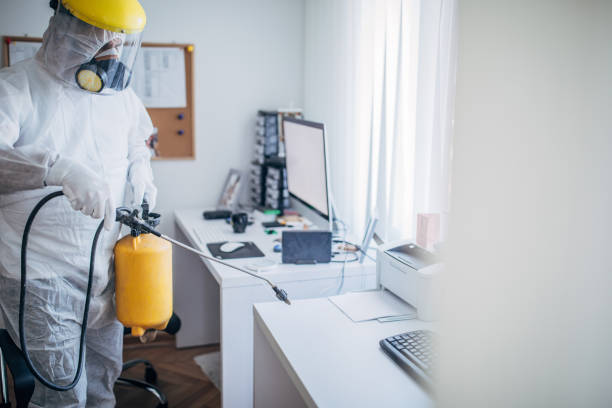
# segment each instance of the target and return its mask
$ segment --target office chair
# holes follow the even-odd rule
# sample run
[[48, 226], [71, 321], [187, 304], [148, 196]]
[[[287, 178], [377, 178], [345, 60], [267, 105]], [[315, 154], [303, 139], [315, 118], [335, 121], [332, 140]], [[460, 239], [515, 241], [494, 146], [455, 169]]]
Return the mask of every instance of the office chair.
[[0, 329], [0, 390], [2, 395], [0, 397], [0, 408], [11, 408], [8, 391], [8, 378], [6, 370], [7, 365], [12, 375], [17, 408], [27, 408], [29, 402], [33, 393], [35, 384], [34, 377], [27, 367], [26, 363], [21, 351], [15, 344], [9, 335], [7, 329]]
[[[0, 408], [13, 408], [9, 399], [7, 367], [11, 373], [16, 403], [16, 408], [27, 408], [35, 387], [34, 377], [26, 365], [24, 356], [21, 351], [13, 341], [6, 329], [0, 329]], [[156, 408], [168, 408], [168, 401], [166, 395], [154, 385], [157, 381], [157, 373], [154, 367], [149, 361], [141, 359], [126, 361], [123, 365], [122, 372], [139, 364], [145, 365], [144, 381], [120, 376], [116, 381], [116, 385], [129, 386], [145, 390], [154, 395], [158, 402]], [[177, 333], [181, 325], [180, 318], [174, 313], [164, 331], [170, 334]], [[131, 332], [126, 328], [123, 335]]]

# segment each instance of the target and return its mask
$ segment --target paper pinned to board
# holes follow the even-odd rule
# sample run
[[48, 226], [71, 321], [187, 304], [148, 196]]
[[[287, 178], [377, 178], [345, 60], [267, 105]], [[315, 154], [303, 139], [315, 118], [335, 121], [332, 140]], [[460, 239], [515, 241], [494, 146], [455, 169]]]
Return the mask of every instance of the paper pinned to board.
[[141, 99], [147, 108], [183, 108], [187, 106], [186, 93], [186, 78], [184, 49], [176, 47], [142, 47], [135, 62], [133, 79], [131, 84], [135, 92]]
[[17, 63], [33, 57], [40, 48], [41, 48], [42, 44], [41, 42], [14, 41], [10, 43], [9, 50], [9, 61], [11, 66]]
[[389, 321], [413, 319], [417, 317], [417, 313], [416, 309], [393, 294], [386, 290], [376, 290], [374, 291], [353, 292], [327, 298], [334, 304], [348, 317], [355, 322], [361, 322], [370, 320]]

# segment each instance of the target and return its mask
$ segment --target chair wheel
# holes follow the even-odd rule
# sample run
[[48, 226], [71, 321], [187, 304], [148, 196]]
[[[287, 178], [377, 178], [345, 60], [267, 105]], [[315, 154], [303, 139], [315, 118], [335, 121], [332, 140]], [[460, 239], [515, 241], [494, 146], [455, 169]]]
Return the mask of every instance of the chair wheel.
[[151, 384], [156, 384], [157, 382], [157, 373], [154, 368], [148, 366], [145, 370], [145, 381]]

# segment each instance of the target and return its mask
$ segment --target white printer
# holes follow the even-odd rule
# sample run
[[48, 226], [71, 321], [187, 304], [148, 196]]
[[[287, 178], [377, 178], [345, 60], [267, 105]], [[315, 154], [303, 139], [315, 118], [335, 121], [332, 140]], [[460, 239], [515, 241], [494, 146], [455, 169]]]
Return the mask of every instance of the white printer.
[[426, 321], [433, 321], [436, 314], [434, 308], [434, 293], [443, 265], [433, 254], [410, 241], [400, 241], [381, 245], [377, 249], [377, 277], [379, 286], [391, 292], [417, 309], [418, 319]]

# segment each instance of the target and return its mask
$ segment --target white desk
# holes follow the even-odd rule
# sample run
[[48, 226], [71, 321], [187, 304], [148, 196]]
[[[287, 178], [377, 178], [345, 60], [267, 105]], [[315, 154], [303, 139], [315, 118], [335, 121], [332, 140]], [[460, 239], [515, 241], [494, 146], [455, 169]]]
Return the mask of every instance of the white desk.
[[[174, 278], [175, 310], [184, 323], [177, 336], [177, 347], [183, 347], [221, 342], [221, 369], [222, 403], [225, 408], [252, 407], [253, 385], [253, 318], [252, 307], [254, 303], [272, 301], [276, 299], [273, 291], [263, 282], [226, 266], [207, 260], [175, 247]], [[342, 263], [314, 265], [281, 265], [262, 274], [288, 292], [290, 300], [327, 296], [332, 295], [339, 282]], [[185, 241], [205, 252], [209, 252], [204, 242], [200, 242], [198, 236], [204, 236], [207, 228], [218, 228], [231, 235], [231, 227], [222, 220], [207, 221], [203, 219], [201, 210], [181, 210], [174, 213], [177, 227], [177, 238]], [[358, 263], [346, 263], [344, 291], [360, 290], [374, 288], [376, 284], [376, 264], [369, 260], [362, 265]], [[280, 263], [282, 254], [272, 252], [274, 241], [280, 235], [266, 235], [261, 224], [254, 224], [243, 234], [233, 234], [233, 240], [253, 241], [267, 257]], [[228, 261], [240, 266], [253, 262], [252, 258]]]
[[288, 307], [274, 302], [254, 305], [255, 326], [254, 331], [254, 406], [258, 408], [303, 407], [428, 407], [433, 406], [433, 402], [425, 391], [380, 350], [378, 341], [389, 336], [412, 330], [431, 328], [432, 324], [416, 320], [398, 322], [380, 323], [375, 321], [354, 323], [327, 299], [310, 299], [296, 302]]

